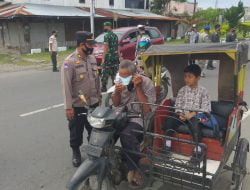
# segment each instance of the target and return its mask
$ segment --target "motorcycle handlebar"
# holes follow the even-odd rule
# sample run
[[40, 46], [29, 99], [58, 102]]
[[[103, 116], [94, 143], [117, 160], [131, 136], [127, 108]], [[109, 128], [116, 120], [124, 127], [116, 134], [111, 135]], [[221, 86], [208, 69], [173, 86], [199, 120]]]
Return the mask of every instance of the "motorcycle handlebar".
[[127, 117], [130, 118], [141, 118], [143, 116], [141, 114], [135, 113], [131, 113], [127, 114]]

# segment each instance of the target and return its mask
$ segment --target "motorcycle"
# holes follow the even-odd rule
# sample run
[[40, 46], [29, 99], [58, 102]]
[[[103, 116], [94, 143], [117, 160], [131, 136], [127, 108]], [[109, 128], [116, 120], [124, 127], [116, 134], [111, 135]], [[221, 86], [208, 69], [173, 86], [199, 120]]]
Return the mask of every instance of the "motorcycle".
[[125, 113], [127, 112], [118, 113], [113, 110], [109, 107], [97, 107], [93, 112], [88, 114], [87, 118], [90, 123], [93, 127], [88, 145], [84, 146], [87, 157], [81, 165], [77, 170], [68, 184], [67, 187], [70, 190], [112, 190], [124, 180], [126, 179], [126, 167], [122, 160], [123, 160], [123, 153], [121, 148], [115, 146], [116, 140], [114, 140], [119, 138], [116, 133], [115, 126], [119, 126], [124, 123], [128, 120], [126, 119], [142, 117], [137, 113]]

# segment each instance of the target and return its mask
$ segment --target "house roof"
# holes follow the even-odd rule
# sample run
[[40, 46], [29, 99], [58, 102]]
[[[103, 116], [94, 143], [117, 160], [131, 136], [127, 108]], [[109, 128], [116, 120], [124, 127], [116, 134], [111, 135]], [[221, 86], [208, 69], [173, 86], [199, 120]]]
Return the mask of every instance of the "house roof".
[[[52, 5], [34, 4], [24, 3], [22, 4], [9, 4], [5, 6], [0, 7], [0, 19], [1, 17], [8, 18], [22, 16], [40, 16], [59, 17], [90, 17], [90, 12], [86, 11], [83, 10], [77, 7], [67, 6], [58, 6]], [[103, 16], [96, 14], [96, 17], [103, 17]]]
[[153, 20], [164, 20], [175, 21], [180, 19], [173, 17], [168, 17], [160, 15], [155, 14], [145, 10], [139, 9], [127, 9], [123, 10], [119, 9], [100, 9], [100, 12], [97, 12], [102, 15], [104, 12], [108, 12], [112, 14], [112, 15], [116, 15], [119, 18], [126, 17], [130, 18], [139, 19], [148, 20], [146, 19]]
[[[1, 6], [0, 3], [0, 19], [10, 19], [14, 17], [32, 16], [57, 17], [90, 17], [90, 9], [84, 7], [62, 6], [51, 5], [37, 4], [32, 4], [26, 3], [16, 4], [6, 3]], [[144, 10], [134, 9], [119, 10], [115, 9], [107, 9], [95, 8], [95, 17], [100, 18], [109, 18], [128, 19], [133, 18], [131, 19], [154, 20], [165, 20], [172, 21], [179, 20], [178, 18], [161, 16]]]

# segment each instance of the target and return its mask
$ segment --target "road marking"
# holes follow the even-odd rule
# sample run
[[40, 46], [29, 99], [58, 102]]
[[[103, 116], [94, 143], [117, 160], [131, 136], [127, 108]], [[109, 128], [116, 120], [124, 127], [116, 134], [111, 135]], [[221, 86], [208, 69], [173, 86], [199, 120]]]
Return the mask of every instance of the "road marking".
[[244, 120], [248, 117], [250, 116], [250, 110], [249, 110], [243, 114], [243, 116], [242, 120]]
[[[20, 117], [24, 117], [36, 114], [42, 112], [57, 108], [64, 106], [63, 102], [62, 104], [59, 104], [55, 105], [40, 109], [30, 112], [19, 115]], [[250, 110], [248, 110], [248, 111], [244, 113], [242, 120], [242, 121], [246, 119], [246, 118], [250, 116]], [[102, 92], [102, 95], [107, 94], [105, 91], [103, 94]]]
[[62, 104], [59, 104], [44, 108], [40, 109], [30, 112], [19, 115], [20, 117], [24, 117], [36, 114], [42, 112], [57, 108], [64, 106], [63, 102]]

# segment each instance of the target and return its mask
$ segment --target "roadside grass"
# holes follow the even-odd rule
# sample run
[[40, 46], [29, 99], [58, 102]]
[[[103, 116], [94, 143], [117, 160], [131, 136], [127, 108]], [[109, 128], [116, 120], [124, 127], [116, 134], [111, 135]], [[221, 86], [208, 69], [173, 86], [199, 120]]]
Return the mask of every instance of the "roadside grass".
[[185, 39], [179, 39], [181, 40], [173, 39], [169, 41], [166, 41], [165, 44], [168, 45], [174, 45], [185, 44]]
[[[0, 54], [0, 65], [5, 64], [12, 64], [21, 66], [25, 66], [42, 64], [44, 65], [49, 64], [51, 63], [50, 56], [49, 52], [41, 52], [43, 53], [31, 54], [25, 54], [19, 55], [21, 54], [10, 53]], [[66, 57], [74, 51], [74, 49], [68, 49], [67, 51], [59, 52], [58, 55], [58, 64], [61, 64]]]

